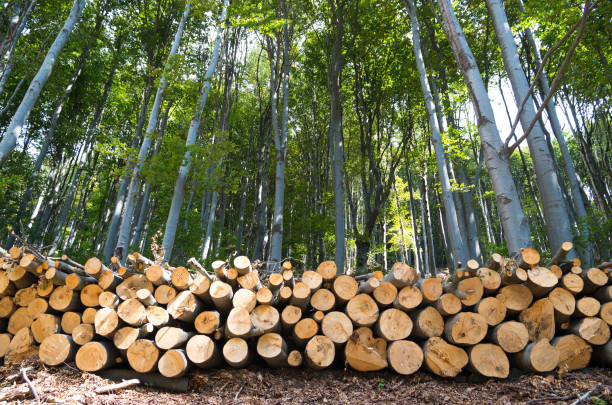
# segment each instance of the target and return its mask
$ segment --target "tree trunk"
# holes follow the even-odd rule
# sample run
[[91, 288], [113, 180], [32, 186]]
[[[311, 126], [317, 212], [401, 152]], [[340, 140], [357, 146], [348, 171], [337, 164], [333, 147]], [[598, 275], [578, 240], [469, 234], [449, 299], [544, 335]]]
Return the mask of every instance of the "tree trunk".
[[[531, 154], [539, 190], [541, 195], [548, 236], [551, 250], [556, 251], [564, 241], [572, 241], [573, 237], [571, 233], [569, 216], [565, 204], [556, 173], [553, 166], [552, 157], [548, 149], [541, 125], [537, 122], [527, 139]], [[487, 0], [486, 5], [499, 41], [505, 67], [512, 86], [517, 106], [521, 104], [526, 97], [527, 101], [519, 115], [522, 128], [526, 130], [535, 115], [533, 99], [528, 93], [529, 86], [520, 62], [518, 53], [501, 0]], [[570, 258], [575, 256], [574, 252], [570, 254]]]
[[[125, 204], [125, 210], [122, 218], [118, 237], [117, 248], [121, 250], [122, 256], [126, 256], [131, 232], [131, 226], [134, 213], [134, 203], [140, 188], [140, 175], [152, 142], [153, 142], [153, 133], [157, 125], [161, 108], [163, 95], [168, 84], [165, 71], [161, 78], [150, 114], [143, 141], [142, 141], [136, 163], [133, 170]], [[178, 50], [188, 15], [191, 7], [191, 3], [187, 2], [178, 27], [171, 50], [168, 56], [167, 66], [171, 63]]]
[[455, 15], [449, 0], [437, 0], [442, 18], [444, 31], [453, 51], [457, 63], [464, 77], [478, 120], [478, 129], [482, 142], [486, 166], [492, 182], [509, 252], [514, 255], [519, 252], [521, 248], [530, 246], [531, 242], [529, 226], [523, 212], [510, 169], [508, 157], [503, 155], [503, 145], [496, 126], [492, 107], [474, 57], [459, 23]]
[[[166, 223], [162, 245], [165, 251], [164, 257], [164, 261], [168, 261], [171, 255], [177, 228], [182, 204], [184, 198], [186, 178], [190, 167], [191, 159], [191, 152], [188, 148], [186, 152], [175, 183], [174, 191], [170, 209]], [[189, 147], [195, 144], [197, 134], [200, 126], [202, 113], [205, 106], [211, 85], [210, 80], [216, 69], [222, 37], [222, 26], [225, 22], [229, 0], [224, 0], [224, 4], [217, 32], [214, 48], [204, 79], [204, 83], [196, 110], [192, 118], [186, 141], [186, 146]]]
[[79, 20], [88, 0], [73, 0], [73, 5], [70, 13], [63, 26], [50, 48], [36, 75], [32, 80], [28, 89], [21, 103], [10, 122], [0, 143], [0, 166], [4, 163], [11, 151], [15, 148], [18, 137], [45, 84], [49, 78], [56, 63], [59, 55], [68, 39], [70, 34]]

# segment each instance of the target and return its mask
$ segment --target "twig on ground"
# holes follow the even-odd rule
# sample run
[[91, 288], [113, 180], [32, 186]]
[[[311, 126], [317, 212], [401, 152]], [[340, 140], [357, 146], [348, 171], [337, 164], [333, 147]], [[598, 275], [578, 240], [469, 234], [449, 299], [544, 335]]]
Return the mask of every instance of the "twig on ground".
[[27, 376], [26, 373], [26, 369], [21, 369], [21, 374], [24, 381], [25, 381], [33, 395], [35, 400], [39, 403], [40, 403], [40, 399], [36, 390], [34, 386]]
[[240, 394], [244, 388], [246, 384], [247, 383], [243, 383], [242, 385], [236, 394], [234, 398], [234, 402], [236, 402]]
[[597, 383], [592, 389], [588, 391], [584, 394], [580, 396], [577, 400], [572, 403], [571, 405], [576, 405], [582, 402], [586, 399], [599, 388], [602, 384], [601, 383]]
[[121, 389], [140, 384], [140, 380], [138, 379], [131, 379], [129, 380], [125, 380], [120, 383], [111, 384], [97, 388], [95, 391], [98, 394], [102, 394], [112, 392]]

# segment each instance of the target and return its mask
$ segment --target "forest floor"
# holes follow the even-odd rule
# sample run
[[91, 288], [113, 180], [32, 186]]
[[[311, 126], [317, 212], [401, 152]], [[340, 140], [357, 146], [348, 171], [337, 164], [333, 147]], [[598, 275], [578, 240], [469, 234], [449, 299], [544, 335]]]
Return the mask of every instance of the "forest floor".
[[185, 393], [172, 393], [141, 386], [132, 387], [109, 394], [95, 394], [93, 389], [112, 383], [98, 376], [67, 367], [49, 368], [38, 362], [31, 361], [20, 365], [0, 366], [0, 403], [36, 403], [31, 392], [18, 374], [20, 369], [27, 366], [32, 368], [27, 373], [40, 398], [40, 403], [99, 404], [318, 404], [438, 404], [559, 404], [572, 403], [583, 396], [582, 404], [602, 405], [612, 403], [612, 370], [595, 368], [569, 373], [564, 376], [552, 375], [514, 375], [503, 381], [480, 379], [473, 376], [461, 375], [455, 379], [442, 379], [422, 371], [410, 376], [401, 376], [390, 372], [360, 373], [349, 370], [335, 369], [315, 372], [307, 369], [270, 369], [257, 366], [237, 370], [231, 369], [195, 371], [190, 374], [189, 390]]

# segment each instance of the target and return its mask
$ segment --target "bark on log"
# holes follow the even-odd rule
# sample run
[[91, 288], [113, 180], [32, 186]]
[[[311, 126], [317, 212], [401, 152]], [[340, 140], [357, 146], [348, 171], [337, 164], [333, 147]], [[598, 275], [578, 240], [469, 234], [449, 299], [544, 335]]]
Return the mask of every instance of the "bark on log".
[[594, 292], [598, 289], [604, 286], [608, 283], [609, 279], [608, 275], [601, 270], [597, 268], [593, 267], [585, 272], [581, 273], [584, 283], [584, 287], [582, 292], [586, 294], [590, 294]]
[[104, 290], [115, 290], [116, 286], [123, 282], [123, 278], [116, 273], [110, 270], [103, 270], [100, 275], [98, 279], [98, 285]]
[[371, 294], [380, 284], [380, 280], [377, 278], [372, 276], [366, 280], [359, 283], [358, 293], [362, 293]]
[[85, 268], [86, 273], [97, 279], [99, 276], [102, 270], [108, 270], [108, 269], [98, 258], [94, 257], [88, 259], [84, 266]]

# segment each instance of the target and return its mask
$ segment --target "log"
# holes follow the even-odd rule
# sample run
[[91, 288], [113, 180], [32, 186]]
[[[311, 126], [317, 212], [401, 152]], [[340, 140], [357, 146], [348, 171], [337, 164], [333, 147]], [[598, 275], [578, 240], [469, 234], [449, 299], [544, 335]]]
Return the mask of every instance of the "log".
[[520, 267], [526, 270], [531, 268], [537, 266], [540, 260], [540, 254], [536, 249], [532, 248], [521, 248], [520, 251], [519, 261], [518, 263]]
[[123, 282], [123, 278], [116, 273], [111, 270], [103, 270], [100, 275], [98, 279], [98, 285], [104, 290], [115, 290], [116, 286]]
[[[301, 281], [305, 283], [311, 290], [313, 292], [317, 291], [322, 286], [323, 282], [323, 278], [321, 274], [315, 271], [307, 270], [302, 275], [302, 279]], [[282, 275], [281, 278], [282, 281]]]
[[65, 334], [71, 334], [76, 327], [82, 323], [82, 315], [81, 313], [69, 311], [62, 314], [61, 321], [61, 328]]
[[552, 265], [549, 269], [555, 276], [558, 280], [562, 278], [563, 274], [562, 268], [556, 265]]
[[165, 326], [160, 328], [155, 335], [155, 343], [158, 348], [165, 350], [173, 349], [178, 348], [184, 345], [195, 333], [187, 331], [177, 327]]
[[379, 318], [375, 325], [375, 329], [377, 333], [377, 336], [382, 338], [389, 342], [393, 341], [406, 339], [412, 333], [413, 324], [411, 318], [404, 312], [395, 308], [389, 308], [381, 313]]
[[229, 337], [247, 338], [260, 335], [261, 333], [254, 327], [249, 314], [247, 310], [243, 308], [233, 308], [227, 317], [225, 328], [225, 334]]
[[10, 342], [12, 339], [12, 335], [9, 333], [0, 333], [0, 359], [2, 358], [8, 353], [9, 349]]
[[575, 307], [574, 317], [592, 317], [597, 316], [600, 311], [601, 305], [596, 299], [591, 297], [586, 296], [577, 300]]
[[321, 332], [331, 340], [335, 344], [339, 346], [346, 343], [353, 333], [353, 325], [349, 317], [342, 312], [337, 311], [333, 311], [326, 314], [321, 323]]
[[[210, 291], [211, 281], [208, 277], [198, 274], [189, 285], [189, 289], [193, 294], [202, 299], [206, 302], [211, 302]], [[168, 302], [173, 298], [174, 297], [169, 297]], [[173, 294], [176, 295], [176, 290]], [[159, 286], [158, 289], [162, 287], [163, 286]]]
[[98, 282], [95, 278], [88, 276], [87, 277], [81, 276], [75, 273], [67, 274], [60, 272], [54, 268], [49, 268], [45, 274], [45, 278], [51, 280], [54, 284], [59, 285], [65, 285], [72, 290], [76, 290], [80, 291], [86, 286], [90, 284], [95, 284]]
[[558, 349], [551, 345], [548, 339], [541, 339], [539, 340], [528, 344], [523, 351], [513, 355], [513, 362], [515, 366], [526, 372], [540, 373], [549, 372], [555, 369], [559, 362], [560, 355]]
[[423, 346], [424, 363], [426, 368], [433, 373], [441, 377], [456, 377], [468, 363], [469, 359], [467, 353], [461, 348], [448, 343], [439, 337], [432, 337], [427, 340]]
[[115, 292], [122, 300], [128, 300], [126, 299], [136, 298], [136, 294], [138, 290], [145, 288], [152, 292], [154, 291], [153, 283], [148, 280], [143, 274], [135, 274], [127, 278], [116, 287]]
[[311, 318], [303, 318], [295, 324], [293, 331], [293, 338], [296, 345], [301, 348], [305, 346], [310, 340], [314, 336], [318, 333], [319, 326], [316, 321]]
[[293, 293], [291, 288], [287, 286], [283, 286], [279, 291], [279, 302], [285, 304], [289, 302], [291, 298]]
[[527, 271], [519, 267], [512, 267], [514, 268], [509, 268], [502, 270], [501, 275], [502, 281], [502, 285], [506, 285], [519, 284], [525, 282], [528, 278]]
[[[398, 292], [396, 297], [393, 303], [393, 307], [405, 311], [410, 311], [419, 306], [423, 301], [423, 295], [420, 289], [416, 286], [405, 286]], [[440, 285], [440, 292], [441, 290], [441, 283]]]
[[321, 370], [327, 368], [333, 363], [335, 356], [335, 348], [333, 342], [326, 336], [318, 335], [311, 338], [309, 342], [306, 345], [304, 352], [305, 363], [310, 368], [317, 370]]
[[518, 319], [525, 324], [529, 333], [529, 340], [535, 342], [541, 339], [551, 340], [555, 334], [554, 308], [551, 302], [548, 298], [543, 298], [536, 301], [528, 308], [520, 312]]
[[35, 344], [30, 328], [22, 328], [14, 334], [9, 344], [7, 356], [18, 356], [29, 352], [35, 348]]
[[205, 335], [193, 335], [186, 344], [185, 351], [188, 359], [197, 366], [204, 369], [212, 368], [220, 364], [221, 360], [221, 355], [214, 341], [209, 337]]
[[285, 334], [292, 333], [294, 327], [301, 318], [302, 316], [302, 312], [301, 308], [292, 305], [288, 305], [284, 307], [284, 308], [281, 314], [281, 322], [282, 328]]
[[138, 339], [127, 349], [127, 356], [128, 362], [132, 369], [139, 373], [147, 373], [151, 372], [156, 368], [160, 354], [158, 349], [153, 341], [146, 339]]
[[251, 263], [248, 257], [244, 256], [237, 256], [234, 260], [234, 267], [237, 270], [239, 275], [244, 275], [252, 271]]
[[609, 279], [608, 275], [601, 270], [595, 267], [593, 267], [585, 272], [581, 273], [584, 283], [584, 287], [582, 292], [586, 294], [590, 294], [594, 292], [601, 287], [605, 286], [608, 283]]
[[298, 367], [302, 365], [303, 359], [302, 353], [298, 350], [292, 350], [288, 355], [287, 362], [289, 367]]
[[259, 333], [280, 332], [281, 330], [280, 315], [278, 311], [275, 307], [268, 305], [257, 305], [251, 313], [250, 316], [253, 327], [259, 331]]
[[147, 322], [146, 309], [139, 300], [132, 298], [122, 302], [117, 308], [117, 314], [121, 320], [130, 325], [136, 327], [143, 325]]
[[269, 288], [265, 287], [256, 292], [256, 303], [259, 304], [273, 305], [277, 303], [278, 299], [278, 294], [273, 294]]
[[410, 315], [413, 325], [412, 336], [417, 338], [426, 339], [437, 336], [441, 336], [444, 330], [444, 320], [438, 311], [433, 307], [427, 306], [422, 309], [411, 313]]
[[160, 265], [154, 264], [146, 268], [145, 273], [146, 278], [154, 285], [157, 286], [164, 284], [169, 284], [171, 280], [171, 272], [167, 269]]
[[33, 318], [30, 316], [26, 307], [19, 307], [10, 315], [6, 330], [14, 336], [20, 329], [25, 328], [29, 328], [33, 322]]
[[80, 293], [80, 299], [81, 303], [87, 307], [97, 307], [99, 304], [99, 297], [104, 291], [96, 284], [89, 284], [82, 289]]
[[72, 331], [72, 338], [77, 345], [83, 345], [93, 340], [95, 333], [94, 326], [90, 324], [80, 324], [75, 327]]
[[171, 282], [174, 287], [179, 290], [184, 290], [188, 289], [193, 280], [192, 276], [189, 272], [185, 267], [179, 266], [174, 269], [171, 274]]
[[607, 302], [602, 305], [601, 306], [599, 314], [599, 317], [605, 322], [609, 325], [612, 325], [612, 302]]
[[587, 367], [590, 362], [593, 349], [585, 340], [578, 336], [574, 335], [565, 335], [552, 340], [552, 345], [558, 350], [559, 356], [559, 363], [558, 361], [559, 372], [562, 374], [575, 370], [579, 370]]
[[47, 337], [41, 344], [39, 350], [39, 358], [45, 365], [52, 366], [56, 366], [65, 363], [74, 361], [78, 348], [78, 346], [71, 336], [63, 334], [54, 334]]
[[153, 333], [154, 329], [153, 324], [148, 323], [139, 327], [135, 327], [127, 326], [121, 328], [117, 330], [113, 337], [113, 342], [115, 346], [118, 349], [122, 351], [127, 350], [134, 342], [140, 338], [144, 338]]
[[554, 288], [558, 283], [558, 278], [548, 269], [544, 267], [535, 267], [527, 270], [528, 280], [524, 283], [530, 290], [535, 298], [539, 298], [544, 296]]
[[[258, 270], [254, 270], [249, 272], [244, 275], [237, 277], [237, 281], [238, 285], [244, 288], [256, 291], [264, 287], [263, 286], [259, 278]], [[228, 280], [230, 279], [228, 275]]]
[[34, 283], [36, 276], [29, 272], [25, 269], [20, 266], [16, 266], [9, 272], [7, 272], [7, 276], [9, 280], [14, 284], [17, 289], [22, 288], [28, 287]]
[[[154, 297], [157, 302], [162, 305], [166, 305], [172, 300], [176, 297], [177, 292], [174, 288], [168, 285], [161, 285], [155, 288]], [[190, 289], [194, 294], [198, 295], [198, 294]], [[197, 287], [193, 288], [197, 290]]]
[[548, 294], [548, 298], [552, 305], [554, 309], [554, 319], [557, 324], [568, 321], [570, 316], [573, 314], [576, 308], [576, 301], [573, 295], [569, 291], [565, 289], [560, 287], [556, 287]]
[[223, 356], [227, 364], [235, 368], [241, 368], [246, 366], [250, 362], [251, 356], [247, 343], [244, 339], [240, 338], [231, 338], [224, 345], [222, 350]]
[[604, 345], [610, 338], [610, 330], [608, 324], [598, 317], [585, 317], [587, 318], [577, 319], [570, 322], [568, 330], [593, 345]]
[[593, 353], [592, 357], [594, 364], [601, 365], [607, 367], [612, 367], [612, 339], [605, 344], [606, 345], [596, 346], [593, 347]]
[[217, 260], [212, 262], [211, 267], [212, 268], [214, 273], [218, 280], [225, 280], [225, 275], [224, 270], [227, 264], [227, 262], [219, 260]]
[[201, 334], [208, 335], [213, 334], [221, 325], [221, 314], [217, 311], [204, 311], [197, 315], [194, 321], [194, 326], [197, 332]]
[[388, 281], [384, 281], [373, 291], [372, 296], [380, 309], [385, 308], [393, 304], [397, 297], [398, 291], [394, 284]]
[[552, 266], [553, 265], [558, 265], [563, 262], [566, 258], [568, 253], [573, 249], [573, 243], [569, 241], [563, 242], [555, 254], [554, 254], [548, 267]]
[[273, 273], [269, 276], [268, 280], [269, 284], [269, 288], [272, 292], [276, 293], [277, 292], [283, 287], [284, 281], [283, 275], [279, 273]]
[[14, 298], [14, 303], [22, 307], [26, 307], [37, 297], [36, 287], [28, 287], [26, 288], [22, 288], [16, 291]]
[[307, 284], [301, 282], [297, 282], [294, 287], [292, 291], [292, 295], [290, 299], [291, 305], [297, 306], [301, 308], [302, 310], [306, 310], [309, 304], [311, 291]]
[[285, 367], [287, 364], [287, 360], [289, 352], [288, 347], [282, 336], [277, 333], [267, 333], [259, 337], [256, 348], [258, 355], [262, 357], [269, 367], [276, 368]]
[[5, 296], [0, 299], [0, 318], [8, 318], [17, 308], [14, 304], [13, 298], [10, 296]]
[[599, 302], [604, 303], [612, 301], [612, 286], [606, 286], [600, 288], [593, 293], [593, 297], [597, 299]]
[[96, 314], [94, 325], [96, 334], [98, 334], [109, 339], [113, 337], [114, 334], [120, 326], [120, 321], [119, 317], [114, 309], [108, 308], [101, 308]]
[[36, 297], [30, 303], [27, 307], [28, 312], [30, 316], [34, 319], [39, 315], [47, 312], [48, 308], [48, 303], [45, 299], [40, 297]]
[[374, 338], [371, 328], [365, 327], [360, 327], [354, 331], [351, 337], [345, 347], [345, 358], [347, 363], [354, 369], [358, 371], [376, 371], [381, 370], [387, 367], [387, 342], [381, 338]]
[[10, 280], [4, 271], [0, 271], [0, 298], [3, 298], [7, 296], [12, 296], [16, 290], [15, 287], [14, 283]]
[[419, 274], [416, 269], [410, 266], [405, 263], [400, 262], [396, 262], [392, 267], [390, 271], [385, 275], [383, 280], [391, 283], [398, 288], [402, 288], [408, 285], [413, 285], [417, 282], [419, 278]]
[[505, 306], [500, 300], [495, 297], [486, 297], [481, 300], [476, 304], [475, 309], [476, 312], [483, 316], [489, 326], [494, 326], [499, 324], [505, 319], [507, 311]]
[[336, 265], [334, 261], [324, 261], [319, 264], [316, 271], [322, 276], [324, 282], [326, 283], [330, 282], [335, 278], [337, 273], [337, 269]]
[[107, 368], [115, 364], [119, 353], [111, 342], [99, 342], [91, 341], [80, 347], [77, 352], [75, 357], [75, 361], [78, 368], [83, 371], [94, 372]]
[[506, 307], [509, 314], [514, 314], [523, 310], [529, 307], [533, 300], [533, 296], [530, 290], [523, 285], [517, 284], [512, 284], [501, 288], [496, 296]]
[[344, 305], [352, 298], [357, 294], [358, 290], [358, 284], [356, 280], [352, 277], [347, 275], [340, 275], [334, 280], [332, 285], [332, 289], [336, 297], [336, 302], [340, 305]]
[[54, 315], [50, 314], [40, 314], [32, 323], [30, 327], [31, 332], [34, 339], [38, 344], [42, 343], [45, 338], [54, 334], [60, 333], [60, 321], [58, 317]]
[[485, 266], [485, 267], [497, 272], [501, 268], [503, 259], [501, 255], [498, 253], [492, 253], [490, 257]]
[[504, 378], [508, 377], [510, 369], [509, 361], [504, 351], [498, 345], [487, 343], [482, 343], [474, 346], [469, 349], [468, 352], [469, 359], [468, 366], [471, 370], [482, 376], [490, 378]]
[[420, 279], [416, 284], [419, 288], [422, 294], [422, 298], [424, 303], [428, 304], [432, 304], [436, 302], [441, 296], [443, 292], [442, 284], [439, 278], [427, 278], [425, 279]]
[[314, 311], [316, 312], [312, 313], [311, 318], [313, 319], [319, 324], [321, 323], [325, 316], [325, 313], [321, 311]]
[[121, 302], [121, 301], [117, 295], [110, 291], [105, 291], [100, 294], [99, 299], [99, 305], [102, 307], [116, 309]]
[[359, 283], [358, 293], [360, 293], [371, 294], [380, 284], [380, 280], [377, 278], [372, 276], [366, 280]]
[[491, 269], [483, 267], [477, 270], [477, 275], [480, 279], [485, 295], [491, 295], [496, 293], [501, 286], [502, 281], [501, 276], [498, 272]]
[[193, 322], [195, 318], [204, 308], [202, 301], [189, 291], [185, 290], [180, 292], [167, 306], [167, 311], [173, 319], [179, 320], [183, 322]]
[[39, 260], [36, 259], [35, 255], [31, 253], [28, 253], [23, 255], [19, 261], [19, 267], [26, 269], [29, 273], [37, 275], [36, 269], [40, 263]]
[[379, 314], [378, 306], [372, 297], [366, 294], [358, 294], [349, 301], [346, 307], [346, 312], [349, 317], [357, 327], [371, 327], [377, 321]]
[[455, 295], [451, 293], [446, 293], [441, 296], [435, 304], [435, 309], [443, 316], [449, 316], [457, 314], [461, 310], [462, 306], [460, 299]]
[[146, 315], [147, 323], [151, 323], [155, 327], [160, 327], [165, 325], [170, 322], [170, 316], [165, 308], [158, 306], [151, 306], [146, 309]]
[[487, 335], [487, 339], [499, 346], [507, 353], [517, 353], [524, 349], [529, 342], [529, 333], [526, 326], [523, 323], [514, 321], [506, 321], [492, 328]]
[[424, 358], [422, 349], [414, 342], [406, 340], [398, 340], [390, 343], [387, 349], [387, 357], [389, 365], [395, 372], [401, 375], [409, 375], [415, 373], [422, 365]]
[[257, 295], [253, 291], [246, 289], [242, 288], [235, 292], [233, 297], [232, 302], [234, 308], [242, 308], [246, 309], [249, 313], [253, 311], [257, 304]]
[[82, 322], [85, 323], [93, 324], [95, 321], [95, 316], [97, 312], [97, 308], [89, 307], [90, 308], [85, 308], [82, 314]]
[[109, 269], [105, 266], [103, 264], [98, 258], [94, 257], [92, 257], [86, 261], [85, 265], [84, 265], [86, 273], [97, 279], [100, 275], [101, 271]]
[[315, 309], [323, 312], [327, 312], [334, 309], [336, 301], [336, 297], [331, 291], [327, 289], [322, 288], [315, 291], [312, 295], [310, 299], [310, 303], [311, 307]]
[[224, 282], [216, 280], [212, 283], [210, 289], [210, 293], [211, 299], [215, 307], [221, 312], [225, 313], [229, 312], [232, 308], [232, 304], [233, 292], [232, 287], [228, 284]]
[[40, 278], [38, 281], [37, 288], [37, 292], [38, 296], [43, 297], [49, 297], [53, 291], [55, 287], [53, 283], [48, 280], [44, 278]]
[[293, 288], [295, 281], [294, 277], [293, 272], [292, 270], [283, 270], [282, 272], [283, 282], [284, 286], [286, 286], [290, 288]]
[[467, 312], [461, 312], [446, 320], [444, 330], [444, 334], [449, 343], [459, 345], [474, 345], [483, 340], [486, 335], [488, 327], [487, 322], [483, 316], [477, 313]]
[[463, 305], [467, 307], [472, 306], [478, 303], [481, 299], [484, 293], [483, 285], [479, 277], [469, 277], [471, 278], [462, 279], [458, 284], [457, 289], [464, 297], [459, 296]]
[[184, 349], [171, 349], [164, 353], [159, 360], [158, 365], [159, 372], [164, 376], [170, 378], [175, 378], [183, 376], [187, 371], [189, 367], [189, 362]]

